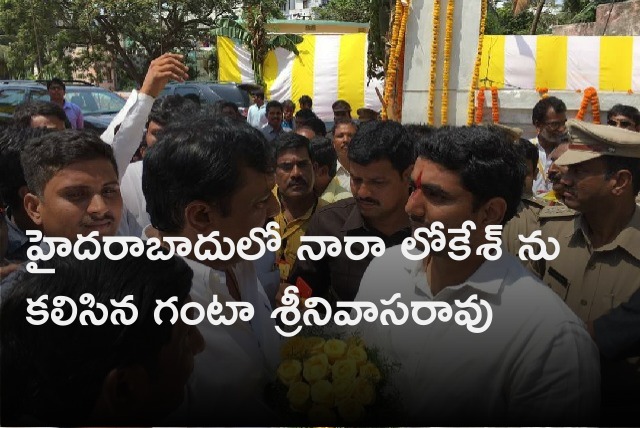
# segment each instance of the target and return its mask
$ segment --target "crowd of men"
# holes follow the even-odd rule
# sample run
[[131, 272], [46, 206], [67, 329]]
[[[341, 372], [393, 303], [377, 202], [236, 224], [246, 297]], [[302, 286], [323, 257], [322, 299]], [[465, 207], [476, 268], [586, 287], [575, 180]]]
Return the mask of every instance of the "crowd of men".
[[[0, 131], [0, 284], [2, 424], [7, 425], [167, 424], [272, 425], [286, 420], [267, 395], [281, 360], [282, 341], [271, 313], [281, 302], [285, 288], [301, 279], [311, 287], [313, 296], [326, 298], [335, 309], [338, 301], [381, 301], [401, 292], [400, 302], [445, 302], [452, 306], [475, 295], [489, 303], [494, 318], [487, 332], [476, 334], [453, 322], [436, 322], [428, 326], [361, 323], [355, 330], [400, 368], [388, 380], [401, 396], [400, 424], [483, 425], [559, 425], [632, 424], [640, 415], [640, 211], [635, 199], [640, 191], [640, 113], [635, 107], [618, 105], [609, 110], [606, 126], [567, 119], [566, 105], [556, 97], [541, 98], [531, 113], [538, 137], [531, 141], [521, 138], [521, 131], [497, 125], [437, 128], [379, 120], [377, 113], [362, 107], [353, 121], [349, 103], [338, 99], [333, 105], [333, 130], [314, 114], [312, 100], [307, 94], [298, 101], [265, 101], [263, 92], [255, 92], [245, 120], [233, 102], [203, 107], [182, 96], [157, 97], [169, 80], [184, 81], [187, 69], [180, 55], [165, 54], [152, 62], [143, 84], [101, 136], [80, 129], [81, 117], [64, 99], [64, 85], [51, 81], [52, 100], [18, 106], [13, 125]], [[62, 237], [74, 242], [82, 235], [183, 238], [193, 243], [217, 230], [223, 254], [256, 227], [264, 227], [270, 220], [278, 223], [282, 246], [251, 262], [236, 254], [228, 260], [199, 260], [194, 253], [164, 261], [128, 256], [121, 260], [78, 260], [74, 254], [39, 262], [42, 268], [55, 268], [56, 275], [31, 274], [24, 268], [31, 244], [25, 231], [37, 229], [47, 237]], [[27, 299], [65, 295], [77, 301], [87, 292], [104, 305], [132, 294], [140, 316], [133, 326], [110, 323], [98, 326], [46, 324], [35, 326], [27, 322]], [[207, 307], [216, 295], [219, 302], [250, 302], [256, 311], [252, 320], [228, 325], [169, 323], [168, 311], [161, 326], [154, 322], [154, 304], [175, 295], [178, 308], [192, 301]], [[447, 239], [469, 219], [477, 226], [469, 235], [470, 256], [456, 261], [445, 247], [420, 260], [405, 259], [400, 244], [418, 228], [442, 222]], [[344, 253], [303, 260], [296, 257], [303, 236], [380, 237], [386, 254], [353, 260]], [[560, 254], [553, 260], [520, 260], [521, 237], [537, 230], [560, 243]], [[504, 225], [502, 252], [492, 256], [477, 249], [490, 242], [485, 227]], [[362, 242], [352, 245], [355, 255], [365, 251]], [[216, 250], [210, 242], [201, 248]]]

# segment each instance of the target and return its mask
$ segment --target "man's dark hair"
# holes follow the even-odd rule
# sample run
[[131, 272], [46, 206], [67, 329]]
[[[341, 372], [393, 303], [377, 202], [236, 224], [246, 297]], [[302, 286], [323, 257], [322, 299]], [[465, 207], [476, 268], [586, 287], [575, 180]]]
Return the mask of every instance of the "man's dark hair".
[[332, 110], [340, 109], [342, 110], [351, 111], [351, 107], [349, 103], [347, 101], [343, 100], [336, 100], [332, 105]]
[[[180, 308], [189, 294], [193, 273], [185, 262], [177, 256], [167, 260], [152, 261], [145, 256], [135, 257], [129, 254], [119, 261], [111, 260], [102, 252], [96, 260], [78, 260], [73, 253], [66, 257], [54, 256], [51, 260], [40, 262], [40, 267], [55, 269], [55, 274], [47, 275], [20, 272], [2, 299], [1, 311], [2, 415], [3, 425], [23, 425], [30, 420], [42, 425], [79, 426], [100, 422], [107, 423], [115, 421], [93, 421], [89, 419], [102, 390], [105, 379], [111, 370], [137, 365], [144, 367], [152, 379], [158, 375], [158, 358], [161, 350], [171, 339], [173, 325], [169, 322], [171, 310], [160, 311], [163, 321], [160, 326], [153, 320], [157, 300], [166, 301], [174, 296], [178, 298], [176, 307]], [[112, 313], [111, 299], [120, 302], [130, 294], [138, 313], [137, 319], [132, 325], [115, 324], [108, 319], [102, 326], [81, 325], [79, 316], [68, 326], [58, 326], [50, 320], [40, 326], [27, 323], [27, 299], [37, 300], [43, 295], [49, 295], [46, 305], [51, 308], [54, 296], [65, 296], [76, 302], [80, 313], [85, 307], [79, 302], [83, 293], [89, 293]], [[131, 317], [131, 311], [125, 308], [125, 317]], [[68, 303], [64, 308], [65, 314], [70, 311]], [[129, 421], [135, 424], [148, 421]]]
[[553, 108], [556, 114], [561, 114], [567, 112], [567, 108], [564, 102], [560, 99], [556, 97], [551, 96], [544, 98], [537, 102], [533, 109], [532, 116], [532, 123], [535, 125], [545, 122], [545, 117], [549, 108]]
[[325, 123], [320, 119], [317, 117], [315, 117], [308, 120], [307, 120], [303, 126], [307, 127], [313, 130], [316, 135], [318, 136], [322, 136], [322, 137], [326, 136], [327, 132]]
[[537, 147], [530, 141], [523, 138], [521, 138], [514, 143], [526, 161], [530, 161], [533, 165], [534, 171], [537, 167], [537, 165], [539, 158], [539, 152]]
[[426, 124], [405, 124], [404, 126], [409, 135], [414, 141], [418, 141], [420, 138], [431, 135], [438, 129], [433, 126]]
[[272, 100], [268, 102], [267, 102], [265, 110], [268, 115], [270, 109], [272, 108], [276, 108], [281, 110], [282, 112], [283, 108], [283, 104], [276, 100]]
[[265, 95], [263, 90], [255, 90], [251, 92], [252, 95], [263, 99]]
[[524, 159], [515, 144], [502, 133], [478, 126], [479, 127], [457, 127], [439, 131], [429, 137], [420, 140], [417, 152], [419, 156], [438, 164], [449, 170], [459, 174], [463, 187], [473, 195], [475, 210], [492, 198], [499, 197], [506, 201], [507, 208], [502, 222], [502, 226], [513, 217], [520, 202], [526, 171]]
[[282, 102], [282, 106], [283, 110], [288, 107], [293, 109], [294, 111], [295, 109], [295, 105], [293, 101], [289, 99], [286, 100]]
[[20, 157], [28, 140], [40, 137], [52, 131], [45, 128], [16, 128], [10, 127], [0, 131], [0, 193], [6, 204], [13, 210], [21, 210], [23, 201], [19, 194], [19, 189], [24, 186], [27, 186], [22, 166], [20, 161]]
[[207, 117], [199, 115], [194, 118], [182, 118], [172, 123], [163, 130], [158, 141], [145, 155], [142, 180], [142, 187], [151, 221], [154, 227], [161, 231], [177, 233], [184, 227], [184, 210], [189, 203], [196, 200], [219, 203], [221, 214], [225, 216], [229, 214], [228, 201], [239, 187], [244, 184], [241, 168], [245, 166], [265, 174], [273, 171], [273, 163], [269, 146], [261, 132], [246, 123], [225, 117]]
[[65, 130], [47, 134], [39, 138], [27, 141], [20, 158], [24, 173], [25, 180], [30, 191], [38, 196], [42, 196], [46, 185], [55, 174], [73, 163], [98, 159], [106, 159], [111, 163], [117, 176], [118, 170], [111, 146], [102, 141], [95, 133], [77, 130]]
[[357, 123], [353, 120], [349, 118], [340, 118], [336, 119], [330, 132], [333, 135], [335, 132], [336, 128], [340, 125], [348, 124], [349, 125], [353, 126], [356, 131], [360, 128], [359, 127]]
[[320, 166], [328, 166], [328, 175], [332, 178], [336, 175], [337, 169], [337, 154], [331, 140], [325, 137], [317, 136], [311, 139], [311, 149], [314, 155], [314, 159], [318, 164]]
[[640, 159], [627, 157], [613, 156], [602, 156], [603, 162], [604, 160], [606, 170], [605, 175], [605, 179], [609, 179], [620, 170], [628, 170], [632, 176], [632, 187], [634, 198], [640, 191]]
[[348, 146], [348, 156], [349, 160], [358, 164], [366, 166], [372, 162], [382, 160], [389, 160], [395, 170], [402, 176], [406, 169], [415, 162], [415, 145], [405, 129], [400, 123], [392, 121], [373, 121], [362, 124], [351, 141]]
[[63, 81], [59, 78], [52, 78], [52, 79], [48, 81], [46, 85], [47, 89], [48, 90], [49, 90], [51, 86], [55, 84], [61, 86], [65, 92], [66, 90], [66, 86]]
[[168, 95], [155, 100], [150, 111], [147, 124], [151, 122], [154, 122], [163, 127], [168, 125], [174, 118], [181, 116], [191, 116], [197, 113], [199, 109], [198, 105], [190, 99], [180, 95]]
[[311, 148], [310, 140], [304, 136], [293, 132], [285, 132], [287, 133], [282, 133], [273, 141], [274, 149], [274, 161], [277, 161], [278, 156], [284, 151], [287, 150], [302, 148], [306, 148], [309, 154], [311, 161], [315, 161], [314, 154]]
[[31, 101], [31, 102], [19, 104], [15, 109], [13, 116], [13, 125], [20, 128], [27, 128], [31, 127], [31, 119], [35, 116], [50, 116], [55, 117], [67, 124], [68, 120], [64, 110], [57, 104], [51, 102], [41, 101]]
[[301, 105], [306, 104], [304, 105], [309, 105], [309, 108], [312, 108], [313, 103], [311, 97], [307, 95], [302, 95], [299, 99], [299, 104]]
[[317, 118], [317, 115], [310, 110], [306, 109], [301, 109], [296, 112], [295, 117], [297, 119], [304, 121], [305, 123], [310, 120], [314, 118]]
[[640, 112], [637, 108], [628, 105], [616, 104], [609, 111], [607, 115], [607, 120], [609, 120], [614, 116], [621, 115], [626, 117], [632, 120], [636, 126], [640, 125]]

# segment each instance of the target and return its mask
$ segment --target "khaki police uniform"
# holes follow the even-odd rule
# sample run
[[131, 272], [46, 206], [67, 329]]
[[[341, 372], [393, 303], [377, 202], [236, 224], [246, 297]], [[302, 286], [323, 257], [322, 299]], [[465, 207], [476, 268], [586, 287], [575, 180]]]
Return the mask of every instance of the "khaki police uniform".
[[[546, 207], [552, 205], [552, 202], [531, 196], [522, 199], [513, 218], [504, 226], [502, 236], [504, 247], [507, 251], [517, 257], [522, 243], [519, 238], [519, 234], [528, 237], [535, 231], [540, 229], [539, 218], [540, 212]], [[523, 264], [527, 265], [527, 261], [523, 261]]]
[[[582, 215], [577, 215], [569, 209], [556, 208], [540, 215], [542, 238], [553, 237], [560, 243], [560, 253], [556, 260], [533, 262], [532, 265], [543, 281], [553, 289], [584, 322], [593, 321], [620, 304], [627, 301], [636, 290], [640, 289], [640, 208], [637, 208], [631, 220], [613, 241], [599, 248], [593, 248], [589, 239], [588, 226]], [[572, 139], [568, 151], [555, 162], [560, 165], [569, 165], [579, 163], [602, 156], [623, 156], [640, 158], [640, 134], [613, 127], [571, 120], [567, 124]]]
[[[613, 241], [598, 248], [592, 247], [585, 216], [556, 208], [556, 212], [540, 213], [542, 238], [553, 237], [560, 243], [560, 254], [555, 260], [532, 262], [532, 265], [544, 282], [552, 288], [583, 321], [606, 320], [610, 313], [618, 313], [618, 318], [625, 317], [625, 313], [620, 310], [640, 288], [640, 206], [636, 206], [632, 217]], [[613, 359], [601, 358], [601, 378], [602, 396], [601, 423], [605, 425], [632, 425], [640, 419], [640, 355], [634, 355], [626, 359]], [[570, 120], [567, 125], [572, 138], [568, 151], [555, 162], [560, 165], [572, 165], [603, 156], [614, 156], [640, 158], [640, 134], [613, 127]], [[601, 323], [598, 333], [600, 340], [607, 335], [606, 323]]]

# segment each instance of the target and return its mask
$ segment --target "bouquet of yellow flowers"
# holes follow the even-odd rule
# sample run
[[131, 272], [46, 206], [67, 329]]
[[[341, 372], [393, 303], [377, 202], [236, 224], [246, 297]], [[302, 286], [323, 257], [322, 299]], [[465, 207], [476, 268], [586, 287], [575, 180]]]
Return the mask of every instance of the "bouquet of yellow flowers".
[[282, 361], [277, 371], [278, 383], [286, 389], [286, 399], [290, 410], [300, 415], [306, 415], [311, 425], [334, 425], [339, 421], [350, 423], [362, 422], [373, 404], [379, 399], [381, 389], [392, 366], [386, 360], [381, 361], [376, 350], [367, 347], [359, 337], [353, 336], [345, 340], [334, 338], [327, 339], [317, 336], [296, 336], [287, 341], [281, 349]]

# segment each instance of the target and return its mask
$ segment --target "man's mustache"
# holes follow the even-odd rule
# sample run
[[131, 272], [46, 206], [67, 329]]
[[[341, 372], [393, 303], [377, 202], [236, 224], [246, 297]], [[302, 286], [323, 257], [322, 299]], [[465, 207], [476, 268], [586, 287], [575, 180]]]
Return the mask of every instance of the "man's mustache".
[[305, 179], [301, 178], [294, 178], [296, 179], [291, 179], [289, 182], [288, 187], [291, 187], [301, 185], [307, 185], [307, 183]]
[[358, 203], [359, 202], [372, 204], [379, 205], [380, 205], [379, 201], [375, 200], [371, 198], [357, 198]]

